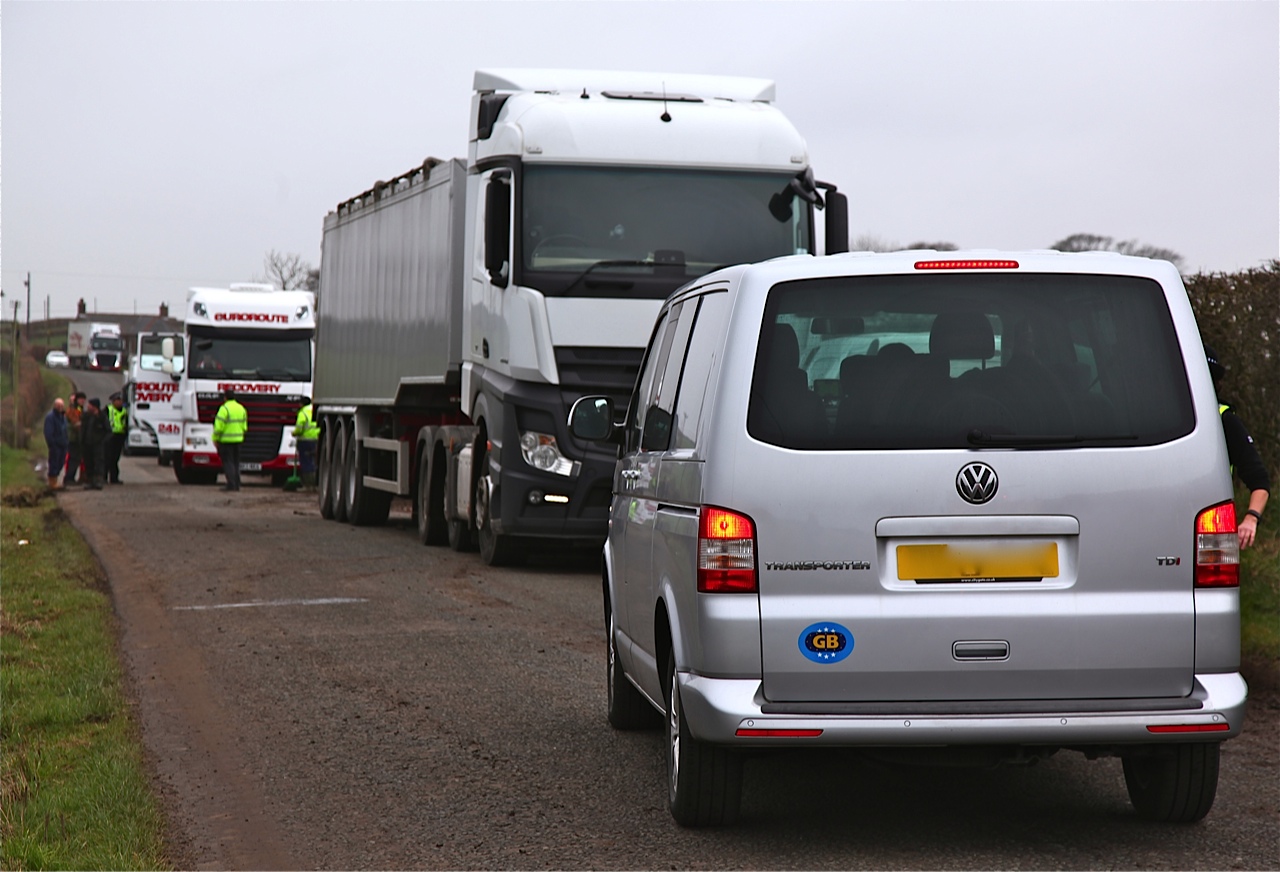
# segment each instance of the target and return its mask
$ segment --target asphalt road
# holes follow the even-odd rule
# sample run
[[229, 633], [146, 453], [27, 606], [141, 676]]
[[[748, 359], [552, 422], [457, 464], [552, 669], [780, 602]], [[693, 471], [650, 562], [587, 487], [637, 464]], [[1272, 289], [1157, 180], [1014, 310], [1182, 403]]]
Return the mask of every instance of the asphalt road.
[[604, 648], [598, 576], [594, 558], [550, 560], [517, 570], [489, 570], [476, 556], [420, 546], [401, 514], [384, 528], [358, 528], [320, 520], [312, 495], [283, 493], [251, 480], [239, 494], [179, 485], [152, 457], [122, 460], [123, 485], [98, 492], [68, 491], [57, 499], [98, 555], [109, 577], [147, 755], [172, 823], [172, 858], [181, 869], [552, 868], [1045, 868], [1276, 868], [1280, 863], [1280, 708], [1274, 688], [1254, 695], [1244, 736], [1225, 745], [1217, 803], [1205, 822], [1187, 827], [1138, 821], [1128, 805], [1120, 764], [1065, 752], [1035, 767], [982, 770], [879, 764], [852, 753], [777, 753], [747, 761], [742, 823], [733, 829], [693, 831], [678, 828], [666, 810], [661, 733], [617, 733], [604, 720]]

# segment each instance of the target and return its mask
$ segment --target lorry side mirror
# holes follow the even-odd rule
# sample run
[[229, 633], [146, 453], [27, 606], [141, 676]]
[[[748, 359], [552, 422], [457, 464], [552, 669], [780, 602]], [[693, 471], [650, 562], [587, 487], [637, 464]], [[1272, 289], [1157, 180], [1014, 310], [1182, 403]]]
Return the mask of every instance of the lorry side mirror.
[[825, 236], [824, 241], [824, 251], [827, 255], [849, 252], [848, 211], [848, 200], [846, 195], [837, 191], [834, 185], [819, 183], [826, 191], [826, 205], [824, 219]]
[[500, 172], [491, 176], [486, 189], [485, 204], [485, 267], [493, 284], [503, 288], [507, 287], [510, 275], [510, 213], [511, 197], [510, 174]]
[[167, 361], [172, 361], [175, 355], [175, 346], [172, 337], [166, 337], [162, 339], [161, 347], [162, 357]]
[[164, 360], [161, 365], [161, 370], [166, 373], [172, 375], [176, 375], [174, 364], [171, 360]]

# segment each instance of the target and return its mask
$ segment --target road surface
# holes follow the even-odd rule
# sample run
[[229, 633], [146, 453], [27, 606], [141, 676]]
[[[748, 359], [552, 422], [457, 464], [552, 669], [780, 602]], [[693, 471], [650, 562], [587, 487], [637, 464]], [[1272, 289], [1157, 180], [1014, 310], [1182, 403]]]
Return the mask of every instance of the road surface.
[[1189, 827], [1141, 823], [1130, 810], [1118, 760], [1090, 761], [1066, 751], [1035, 767], [977, 770], [879, 764], [850, 753], [773, 754], [747, 761], [742, 823], [734, 829], [694, 831], [679, 829], [665, 809], [662, 733], [615, 733], [604, 720], [604, 649], [598, 573], [593, 556], [506, 570], [486, 568], [476, 556], [420, 546], [403, 514], [381, 529], [321, 521], [312, 494], [288, 494], [250, 479], [241, 493], [181, 486], [152, 457], [122, 460], [123, 486], [59, 494], [58, 502], [94, 548], [108, 574], [147, 755], [171, 821], [173, 857], [180, 869], [539, 868], [1276, 868], [1280, 861], [1280, 752], [1276, 740], [1280, 709], [1274, 687], [1254, 693], [1245, 735], [1225, 746], [1218, 801], [1206, 821]]

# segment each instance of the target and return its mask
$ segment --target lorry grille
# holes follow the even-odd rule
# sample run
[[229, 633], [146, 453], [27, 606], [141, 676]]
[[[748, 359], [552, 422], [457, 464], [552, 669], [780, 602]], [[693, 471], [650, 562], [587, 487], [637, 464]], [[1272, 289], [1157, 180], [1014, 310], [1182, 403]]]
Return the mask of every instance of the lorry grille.
[[[248, 431], [241, 450], [242, 462], [261, 462], [273, 459], [278, 456], [282, 429], [286, 427], [292, 429], [296, 422], [297, 413], [303, 404], [303, 395], [249, 395], [239, 394], [236, 399], [248, 412]], [[198, 418], [201, 423], [212, 424], [222, 403], [222, 397], [216, 393], [201, 393], [197, 395]]]
[[555, 355], [561, 386], [568, 392], [575, 392], [579, 395], [598, 394], [630, 396], [645, 351], [639, 348], [577, 347], [557, 347]]

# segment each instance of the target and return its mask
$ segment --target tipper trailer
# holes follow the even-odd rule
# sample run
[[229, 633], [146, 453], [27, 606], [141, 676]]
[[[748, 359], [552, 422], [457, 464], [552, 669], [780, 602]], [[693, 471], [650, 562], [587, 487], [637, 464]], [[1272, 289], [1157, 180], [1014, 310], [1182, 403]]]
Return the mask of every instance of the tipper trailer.
[[605, 536], [613, 484], [615, 452], [571, 437], [566, 428], [567, 409], [582, 394], [607, 394], [625, 408], [659, 307], [672, 290], [720, 266], [787, 255], [847, 250], [847, 202], [830, 184], [815, 183], [803, 138], [773, 104], [772, 81], [712, 76], [542, 70], [494, 70], [475, 73], [467, 159], [429, 160], [338, 205], [324, 220], [315, 397], [322, 430], [318, 495], [322, 516], [362, 525], [384, 523], [393, 497], [410, 497], [422, 542], [478, 549], [487, 564], [516, 563], [536, 540], [599, 544]]

